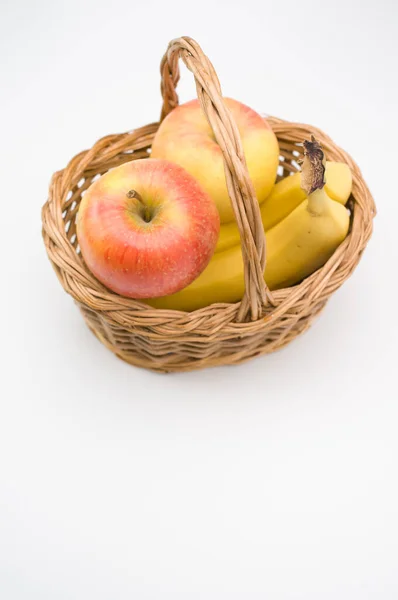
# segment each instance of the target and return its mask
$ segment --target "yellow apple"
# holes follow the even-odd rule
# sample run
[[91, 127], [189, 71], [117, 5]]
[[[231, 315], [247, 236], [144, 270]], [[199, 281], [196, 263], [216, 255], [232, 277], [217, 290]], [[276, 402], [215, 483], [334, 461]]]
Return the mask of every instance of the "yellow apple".
[[[157, 131], [152, 147], [152, 157], [166, 159], [180, 165], [196, 178], [203, 188], [213, 198], [219, 212], [221, 224], [235, 220], [226, 185], [222, 152], [215, 139], [212, 130], [203, 113], [197, 99], [176, 107], [164, 120]], [[266, 120], [248, 106], [229, 98], [224, 98], [224, 102], [232, 114], [240, 134], [248, 169], [259, 203], [263, 202], [269, 194], [275, 182], [279, 158], [279, 149], [276, 137]]]

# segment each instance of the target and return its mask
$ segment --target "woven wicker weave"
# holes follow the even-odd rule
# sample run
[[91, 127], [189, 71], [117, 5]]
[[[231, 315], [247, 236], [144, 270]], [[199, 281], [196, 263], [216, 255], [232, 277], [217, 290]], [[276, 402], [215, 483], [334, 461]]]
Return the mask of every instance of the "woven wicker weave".
[[179, 78], [178, 58], [182, 60], [195, 77], [198, 98], [224, 155], [226, 181], [240, 232], [244, 262], [246, 291], [241, 303], [233, 304], [215, 304], [190, 313], [177, 311], [154, 309], [141, 302], [119, 296], [105, 288], [88, 270], [81, 258], [76, 237], [76, 217], [82, 195], [96, 177], [125, 162], [149, 156], [151, 144], [159, 124], [155, 123], [122, 135], [109, 135], [99, 140], [90, 150], [82, 152], [73, 158], [65, 169], [54, 174], [51, 183], [49, 197], [42, 210], [43, 236], [48, 255], [64, 288], [76, 301], [88, 325], [98, 338], [119, 357], [132, 364], [160, 372], [183, 371], [218, 365], [240, 363], [252, 357], [278, 350], [308, 328], [314, 318], [322, 309], [330, 296], [352, 273], [371, 234], [375, 205], [358, 167], [348, 154], [339, 148], [321, 131], [311, 126], [287, 122], [274, 118], [267, 118], [278, 138], [281, 153], [279, 177], [295, 172], [302, 153], [301, 142], [313, 134], [320, 141], [329, 160], [347, 162], [353, 174], [353, 191], [349, 206], [352, 212], [350, 233], [325, 266], [296, 286], [271, 293], [266, 288], [263, 277], [266, 255], [265, 241], [259, 208], [247, 170], [238, 131], [222, 99], [220, 86], [213, 67], [196, 42], [185, 37], [171, 42], [161, 64], [163, 106], [162, 119], [179, 103], [175, 89]]

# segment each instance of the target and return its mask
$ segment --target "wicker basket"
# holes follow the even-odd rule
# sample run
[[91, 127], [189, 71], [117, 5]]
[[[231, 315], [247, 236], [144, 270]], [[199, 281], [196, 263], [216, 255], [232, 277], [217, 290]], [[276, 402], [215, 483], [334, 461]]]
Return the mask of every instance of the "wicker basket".
[[163, 106], [162, 119], [179, 103], [175, 89], [179, 78], [178, 59], [182, 59], [195, 78], [198, 98], [224, 156], [226, 180], [240, 234], [244, 262], [246, 292], [241, 302], [234, 304], [214, 304], [191, 313], [168, 310], [156, 310], [141, 302], [119, 296], [104, 287], [86, 267], [80, 254], [76, 237], [76, 217], [82, 195], [96, 177], [125, 162], [148, 157], [152, 141], [159, 125], [155, 123], [124, 134], [107, 136], [99, 140], [90, 150], [81, 152], [71, 160], [66, 168], [54, 174], [51, 183], [49, 197], [42, 210], [43, 236], [48, 255], [64, 288], [76, 301], [89, 327], [102, 342], [120, 358], [132, 364], [160, 372], [184, 371], [219, 365], [240, 363], [250, 358], [279, 349], [307, 329], [316, 315], [322, 310], [331, 294], [349, 277], [357, 264], [371, 234], [375, 204], [355, 162], [322, 132], [311, 126], [287, 122], [274, 118], [267, 118], [279, 140], [281, 154], [279, 177], [295, 172], [302, 152], [301, 142], [313, 133], [322, 144], [328, 159], [345, 162], [350, 166], [353, 176], [353, 192], [350, 200], [351, 218], [350, 233], [325, 266], [296, 286], [270, 293], [264, 283], [263, 274], [266, 260], [265, 241], [259, 208], [247, 170], [238, 131], [222, 99], [220, 86], [213, 67], [196, 42], [185, 37], [171, 42], [161, 64]]

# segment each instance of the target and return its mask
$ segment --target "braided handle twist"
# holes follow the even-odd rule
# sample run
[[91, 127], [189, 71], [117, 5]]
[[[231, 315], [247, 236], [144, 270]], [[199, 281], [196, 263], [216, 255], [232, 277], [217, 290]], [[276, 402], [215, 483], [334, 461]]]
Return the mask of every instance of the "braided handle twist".
[[245, 291], [237, 316], [237, 321], [243, 321], [249, 316], [253, 321], [261, 317], [263, 308], [273, 299], [264, 281], [264, 272], [266, 260], [265, 238], [259, 206], [252, 183], [249, 176], [239, 132], [230, 112], [224, 103], [218, 78], [212, 64], [195, 41], [188, 37], [181, 37], [170, 42], [167, 50], [161, 61], [161, 90], [163, 101], [161, 116], [162, 121], [178, 104], [176, 89], [179, 78], [179, 57], [193, 74], [195, 79], [197, 94], [201, 107], [213, 131], [216, 140], [222, 151], [227, 188], [240, 234], [244, 267]]

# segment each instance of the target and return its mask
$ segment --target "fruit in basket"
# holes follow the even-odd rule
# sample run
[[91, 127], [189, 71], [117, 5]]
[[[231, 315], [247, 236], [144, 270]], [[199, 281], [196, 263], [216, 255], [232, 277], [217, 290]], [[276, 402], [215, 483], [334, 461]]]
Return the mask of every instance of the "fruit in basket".
[[[291, 176], [286, 177], [275, 185], [270, 195], [261, 206], [261, 211], [262, 219], [265, 231], [272, 228], [294, 210], [306, 197], [306, 193], [301, 184], [302, 174], [299, 172]], [[327, 161], [325, 172], [325, 190], [330, 198], [343, 204], [347, 202], [351, 193], [352, 185], [352, 176], [350, 168], [347, 164]]]
[[308, 197], [284, 219], [267, 232], [266, 236], [267, 246], [267, 264], [265, 272], [265, 279], [271, 290], [290, 286], [300, 281], [324, 265], [347, 235], [349, 227], [349, 213], [344, 205], [331, 199], [325, 191], [325, 177], [324, 154], [320, 145], [313, 137], [311, 141], [304, 142], [305, 154], [302, 169], [301, 185]]
[[[152, 157], [167, 159], [180, 165], [195, 177], [216, 203], [220, 216], [221, 223], [226, 223], [235, 219], [226, 185], [222, 152], [215, 139], [212, 129], [203, 113], [197, 99], [177, 107], [163, 120], [155, 136], [152, 147]], [[279, 147], [276, 137], [268, 123], [255, 111], [235, 100], [224, 98], [225, 105], [231, 112], [240, 134], [249, 174], [253, 183], [258, 201], [263, 202], [270, 192], [275, 182], [279, 158]]]
[[352, 183], [353, 183], [351, 170], [349, 166], [345, 163], [330, 161], [326, 161], [325, 184], [325, 191], [330, 198], [344, 205], [347, 203], [352, 191]]
[[[267, 231], [282, 220], [300, 204], [306, 197], [306, 193], [301, 187], [301, 173], [299, 172], [293, 175], [285, 177], [275, 184], [271, 193], [261, 206], [261, 214], [264, 230]], [[352, 176], [351, 171], [348, 165], [344, 163], [327, 161], [325, 175], [325, 190], [329, 197], [345, 205], [351, 195], [352, 185]], [[218, 240], [215, 252], [220, 252], [240, 243], [239, 229], [235, 221], [221, 226]]]
[[237, 245], [227, 250], [215, 254], [209, 264], [200, 276], [187, 287], [175, 294], [148, 301], [147, 303], [156, 308], [192, 311], [214, 303], [230, 303], [238, 301], [242, 298], [244, 291], [243, 263], [241, 247]]
[[[349, 214], [345, 206], [331, 199], [324, 189], [324, 154], [318, 142], [314, 140], [304, 142], [305, 154], [302, 171], [301, 184], [307, 198], [283, 220], [266, 233], [267, 261], [265, 272], [265, 281], [271, 290], [294, 285], [322, 266], [331, 256], [346, 236], [349, 228]], [[215, 303], [240, 301], [244, 292], [243, 260], [240, 247], [238, 245], [215, 255], [201, 275], [190, 285], [176, 294], [149, 302], [154, 307], [191, 311]]]
[[78, 212], [77, 235], [83, 257], [89, 269], [105, 286], [122, 295], [134, 298], [151, 298], [174, 293], [190, 284], [204, 270], [213, 254], [219, 232], [219, 215], [214, 202], [193, 177], [181, 167], [164, 160], [147, 160], [143, 159], [126, 163], [108, 172], [90, 186], [83, 198]]

